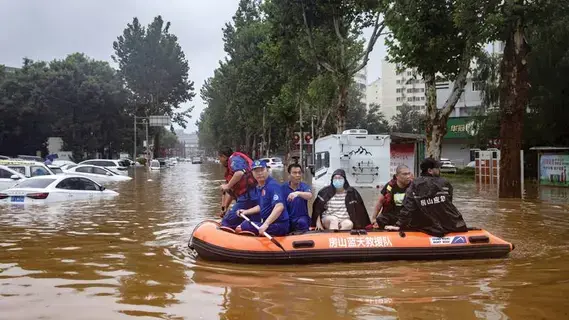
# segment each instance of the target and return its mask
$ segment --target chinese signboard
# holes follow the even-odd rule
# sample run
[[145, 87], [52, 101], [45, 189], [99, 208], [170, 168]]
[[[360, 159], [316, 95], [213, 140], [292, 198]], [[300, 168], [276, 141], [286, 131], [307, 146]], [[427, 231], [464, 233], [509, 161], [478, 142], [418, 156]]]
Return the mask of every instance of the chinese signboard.
[[383, 236], [377, 236], [375, 237], [367, 236], [365, 237], [349, 237], [345, 238], [341, 237], [335, 237], [329, 238], [329, 248], [373, 248], [388, 247], [392, 247], [393, 245], [389, 237]]
[[569, 155], [553, 154], [545, 154], [540, 157], [540, 182], [542, 185], [565, 186], [569, 186], [568, 178], [569, 168]]
[[475, 135], [474, 126], [474, 119], [467, 117], [458, 117], [454, 118], [449, 118], [447, 122], [447, 132], [444, 138], [451, 138], [460, 139], [458, 138], [466, 139], [470, 138]]

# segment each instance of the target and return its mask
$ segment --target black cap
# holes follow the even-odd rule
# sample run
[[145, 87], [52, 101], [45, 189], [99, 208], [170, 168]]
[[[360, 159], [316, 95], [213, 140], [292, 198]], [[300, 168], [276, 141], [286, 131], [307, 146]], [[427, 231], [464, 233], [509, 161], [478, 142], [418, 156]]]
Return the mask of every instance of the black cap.
[[430, 157], [423, 160], [420, 165], [421, 171], [424, 173], [428, 172], [428, 169], [431, 169], [440, 168], [441, 166], [440, 162]]

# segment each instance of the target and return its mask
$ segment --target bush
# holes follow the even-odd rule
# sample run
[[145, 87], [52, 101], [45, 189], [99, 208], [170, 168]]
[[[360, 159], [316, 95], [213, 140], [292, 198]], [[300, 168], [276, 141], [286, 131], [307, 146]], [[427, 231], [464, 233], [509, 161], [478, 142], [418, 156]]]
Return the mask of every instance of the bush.
[[147, 159], [142, 157], [140, 159], [139, 157], [136, 161], [145, 166], [146, 166]]

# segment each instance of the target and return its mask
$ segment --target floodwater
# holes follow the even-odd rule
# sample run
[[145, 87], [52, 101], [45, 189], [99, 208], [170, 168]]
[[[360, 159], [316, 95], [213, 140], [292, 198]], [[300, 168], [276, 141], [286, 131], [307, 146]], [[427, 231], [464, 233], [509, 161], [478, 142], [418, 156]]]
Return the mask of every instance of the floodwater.
[[[534, 319], [569, 319], [569, 193], [564, 189], [533, 190], [534, 200], [496, 200], [495, 190], [463, 181], [455, 181], [455, 201], [470, 226], [482, 227], [516, 245], [516, 249], [506, 259], [415, 262], [406, 261], [298, 266], [259, 266], [213, 263], [194, 259], [187, 250], [187, 243], [194, 226], [203, 219], [214, 218], [219, 207], [222, 172], [219, 165], [180, 163], [176, 167], [159, 172], [133, 171], [134, 181], [107, 186], [120, 192], [120, 196], [113, 200], [19, 208], [0, 208], [0, 319], [192, 319]], [[370, 210], [378, 190], [367, 190], [362, 192]]]

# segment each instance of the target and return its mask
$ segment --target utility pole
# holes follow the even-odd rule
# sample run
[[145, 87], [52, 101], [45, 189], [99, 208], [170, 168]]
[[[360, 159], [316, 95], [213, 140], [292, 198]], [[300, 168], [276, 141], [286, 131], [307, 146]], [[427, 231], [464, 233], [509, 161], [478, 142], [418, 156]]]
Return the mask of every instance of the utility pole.
[[137, 144], [137, 118], [135, 114], [134, 116], [134, 143], [133, 158], [132, 160], [136, 162]]
[[300, 118], [298, 122], [299, 122], [300, 132], [299, 142], [300, 144], [300, 164], [304, 169], [303, 158], [303, 138], [304, 140], [303, 132], [303, 128], [302, 109], [302, 104], [299, 104], [300, 108]]
[[313, 114], [311, 117], [311, 135], [312, 139], [311, 152], [311, 163], [314, 168], [315, 162], [315, 145], [314, 126], [314, 120], [315, 116]]
[[150, 153], [151, 155], [150, 150], [149, 138], [148, 127], [148, 119], [144, 119], [144, 121], [146, 128], [146, 151], [147, 155], [146, 155], [148, 167], [150, 164], [151, 158]]
[[[264, 152], [267, 146], [266, 147], [266, 142], [265, 135], [266, 137], [265, 124], [265, 118], [266, 106], [263, 106], [263, 112], [262, 129], [262, 150], [260, 154], [262, 155]], [[267, 156], [268, 158], [268, 153]]]

